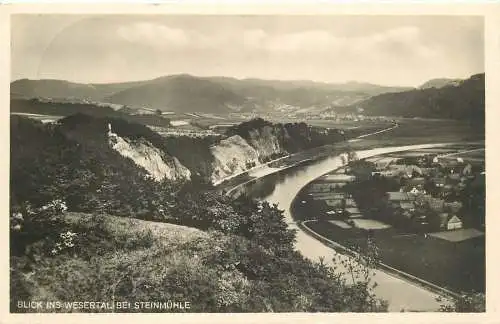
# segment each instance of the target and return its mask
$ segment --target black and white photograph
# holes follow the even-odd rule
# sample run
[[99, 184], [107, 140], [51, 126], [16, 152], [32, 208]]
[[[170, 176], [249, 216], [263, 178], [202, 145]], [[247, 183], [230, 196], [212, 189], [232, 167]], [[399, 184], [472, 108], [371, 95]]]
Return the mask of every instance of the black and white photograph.
[[9, 313], [362, 313], [403, 312], [484, 313], [486, 309], [485, 17], [480, 15], [296, 14], [161, 14], [108, 13], [22, 13], [10, 15], [10, 103], [9, 202]]

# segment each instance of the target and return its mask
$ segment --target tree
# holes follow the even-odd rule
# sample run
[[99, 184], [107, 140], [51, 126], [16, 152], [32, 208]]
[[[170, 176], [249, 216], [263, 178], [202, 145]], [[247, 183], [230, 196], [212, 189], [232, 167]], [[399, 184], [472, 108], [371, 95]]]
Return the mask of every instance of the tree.
[[334, 258], [334, 263], [339, 263], [345, 270], [341, 273], [345, 284], [347, 288], [345, 297], [351, 306], [351, 311], [358, 312], [375, 312], [386, 311], [388, 306], [387, 302], [376, 297], [373, 290], [377, 285], [372, 279], [374, 275], [374, 271], [380, 259], [378, 249], [372, 237], [368, 237], [364, 249], [358, 246], [351, 247], [354, 251], [350, 257], [338, 257]]

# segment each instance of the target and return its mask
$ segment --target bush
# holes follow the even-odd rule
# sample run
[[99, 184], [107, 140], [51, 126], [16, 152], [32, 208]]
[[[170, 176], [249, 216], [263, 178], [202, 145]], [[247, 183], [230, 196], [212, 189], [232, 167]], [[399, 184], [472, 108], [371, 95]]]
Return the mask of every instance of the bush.
[[[11, 206], [10, 229], [11, 255], [22, 255], [27, 253], [32, 257], [38, 257], [38, 253], [45, 254], [51, 251], [56, 244], [60, 244], [60, 241], [65, 239], [61, 234], [67, 227], [64, 223], [62, 218], [63, 214], [67, 209], [66, 204], [61, 200], [54, 200], [38, 208], [34, 208], [27, 202], [19, 206]], [[27, 251], [27, 248], [40, 241], [44, 243], [35, 250]]]

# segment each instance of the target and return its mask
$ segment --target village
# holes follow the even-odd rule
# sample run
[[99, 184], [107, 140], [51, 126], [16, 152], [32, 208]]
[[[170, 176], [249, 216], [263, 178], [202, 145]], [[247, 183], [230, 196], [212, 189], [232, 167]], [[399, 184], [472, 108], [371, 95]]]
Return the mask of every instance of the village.
[[[352, 223], [364, 223], [358, 220], [371, 218], [411, 232], [426, 233], [470, 228], [481, 229], [485, 227], [484, 210], [484, 192], [485, 178], [484, 161], [476, 154], [469, 157], [456, 157], [455, 153], [440, 152], [442, 157], [436, 152], [424, 150], [375, 157], [350, 162], [347, 166], [325, 175], [310, 184], [308, 191], [314, 205], [324, 212], [319, 218], [334, 221], [338, 225], [340, 219]], [[481, 148], [468, 153], [481, 152]], [[384, 227], [383, 223], [378, 227]]]
[[[484, 278], [479, 269], [484, 258], [485, 200], [485, 180], [484, 147], [463, 145], [387, 154], [361, 159], [350, 156], [350, 161], [341, 168], [320, 177], [308, 184], [299, 195], [294, 207], [294, 218], [305, 222], [311, 230], [346, 247], [363, 246], [371, 237], [380, 251], [381, 260], [392, 267], [454, 291], [472, 290], [476, 291], [484, 289]], [[471, 260], [470, 264], [463, 266], [464, 260]], [[470, 284], [463, 286], [466, 276]], [[441, 270], [445, 270], [447, 274], [442, 276]], [[458, 269], [459, 263], [463, 269]]]

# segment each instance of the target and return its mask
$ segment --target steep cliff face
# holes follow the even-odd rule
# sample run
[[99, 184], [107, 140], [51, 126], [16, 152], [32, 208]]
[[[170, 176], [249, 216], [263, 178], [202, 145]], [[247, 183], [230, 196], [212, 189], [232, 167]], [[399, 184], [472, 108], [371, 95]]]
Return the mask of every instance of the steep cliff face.
[[259, 156], [260, 161], [266, 161], [281, 155], [287, 154], [286, 150], [282, 147], [282, 140], [280, 140], [280, 132], [272, 126], [264, 126], [264, 127], [256, 129], [249, 131], [248, 136], [248, 142], [257, 152]]
[[223, 179], [245, 171], [252, 167], [260, 164], [259, 159], [259, 153], [247, 142], [240, 135], [235, 135], [222, 140], [218, 144], [211, 147], [211, 152], [214, 159], [212, 163], [213, 169], [211, 176], [211, 181], [215, 184], [220, 183]]
[[[248, 170], [254, 167], [289, 154], [330, 143], [334, 143], [337, 139], [331, 134], [315, 130], [304, 123], [274, 124], [259, 118], [240, 124], [230, 128], [226, 133], [228, 138], [211, 147], [211, 154], [214, 159], [212, 171], [209, 177], [213, 184], [218, 184], [227, 178]], [[339, 136], [336, 132], [334, 136]]]
[[176, 157], [169, 157], [160, 150], [144, 140], [133, 141], [120, 137], [115, 134], [110, 132], [108, 135], [110, 140], [110, 144], [114, 150], [118, 152], [123, 156], [131, 159], [139, 166], [143, 168], [149, 173], [151, 177], [157, 181], [165, 179], [173, 180], [190, 179], [191, 175], [190, 170], [183, 166]]

